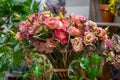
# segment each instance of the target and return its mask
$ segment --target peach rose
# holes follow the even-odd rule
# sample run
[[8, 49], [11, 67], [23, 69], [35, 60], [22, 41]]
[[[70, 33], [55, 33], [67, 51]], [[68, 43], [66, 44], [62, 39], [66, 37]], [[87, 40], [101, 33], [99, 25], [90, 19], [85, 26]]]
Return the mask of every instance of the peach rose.
[[85, 32], [84, 40], [84, 44], [87, 45], [89, 45], [95, 41], [95, 35], [93, 33], [89, 32]]
[[81, 31], [73, 26], [70, 26], [68, 29], [69, 34], [72, 36], [76, 36], [76, 37], [81, 35]]
[[100, 40], [105, 40], [107, 37], [106, 31], [104, 29], [100, 28], [99, 27], [99, 32], [98, 37], [99, 35]]
[[48, 29], [55, 29], [61, 26], [61, 21], [57, 18], [50, 17], [50, 18], [45, 19], [44, 23]]
[[21, 43], [23, 39], [23, 38], [20, 32], [19, 32], [15, 35], [15, 39], [20, 41]]
[[76, 39], [71, 39], [72, 47], [74, 52], [81, 52], [83, 50], [83, 46], [81, 38], [74, 38]]

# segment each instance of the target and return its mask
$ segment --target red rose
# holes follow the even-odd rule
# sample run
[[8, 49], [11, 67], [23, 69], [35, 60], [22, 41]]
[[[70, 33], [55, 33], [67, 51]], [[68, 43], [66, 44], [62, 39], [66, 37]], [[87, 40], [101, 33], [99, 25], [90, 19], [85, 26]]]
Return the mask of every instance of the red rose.
[[54, 38], [55, 38], [61, 42], [62, 44], [66, 44], [68, 40], [68, 34], [65, 30], [61, 28], [62, 29], [55, 29], [53, 34]]

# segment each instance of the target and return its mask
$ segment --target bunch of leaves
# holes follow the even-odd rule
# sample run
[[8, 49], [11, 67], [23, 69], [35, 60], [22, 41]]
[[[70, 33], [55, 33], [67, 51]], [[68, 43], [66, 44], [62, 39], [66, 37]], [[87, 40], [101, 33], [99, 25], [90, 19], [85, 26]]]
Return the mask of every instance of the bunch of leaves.
[[[40, 64], [34, 60], [33, 63], [32, 65], [31, 63], [31, 67], [28, 67], [25, 60], [25, 55], [23, 54], [27, 43], [20, 44], [14, 37], [18, 27], [19, 22], [20, 22], [25, 19], [28, 14], [34, 13], [38, 11], [38, 8], [39, 2], [37, 2], [34, 0], [0, 0], [0, 13], [1, 11], [0, 16], [0, 77], [4, 77], [5, 75], [5, 71], [8, 71], [12, 73], [12, 72], [16, 71], [20, 72], [19, 71], [23, 73], [23, 77], [30, 72], [32, 73], [30, 74], [33, 74], [38, 77], [39, 74], [39, 77], [42, 71], [43, 73], [41, 66], [37, 64]], [[35, 55], [31, 55], [33, 56], [33, 59], [38, 59]]]
[[85, 80], [83, 79], [97, 80], [98, 73], [99, 75], [102, 71], [101, 63], [102, 59], [102, 57], [97, 54], [93, 54], [93, 55], [88, 56], [90, 57], [83, 55], [79, 57], [74, 61], [73, 62], [71, 65], [70, 72], [73, 73], [69, 76], [73, 76], [71, 77], [75, 80]]
[[37, 12], [39, 8], [38, 7], [39, 3], [34, 0], [25, 0], [21, 1], [17, 0], [0, 0], [0, 13], [1, 11], [0, 18], [0, 26], [4, 24], [10, 24], [10, 20], [12, 22], [16, 22], [14, 23], [19, 22], [20, 22], [21, 19], [25, 19], [28, 14], [32, 13]]
[[12, 66], [19, 66], [19, 68], [21, 63], [22, 65], [23, 59], [23, 55], [22, 57], [21, 53], [23, 49], [23, 45], [22, 47], [18, 42], [18, 41], [15, 40], [13, 35], [14, 33], [13, 31], [13, 34], [11, 30], [11, 33], [5, 32], [3, 33], [5, 34], [1, 33], [0, 34], [0, 71], [1, 73], [0, 74], [3, 75], [6, 70], [7, 72], [7, 70], [11, 72], [12, 72], [15, 67]]

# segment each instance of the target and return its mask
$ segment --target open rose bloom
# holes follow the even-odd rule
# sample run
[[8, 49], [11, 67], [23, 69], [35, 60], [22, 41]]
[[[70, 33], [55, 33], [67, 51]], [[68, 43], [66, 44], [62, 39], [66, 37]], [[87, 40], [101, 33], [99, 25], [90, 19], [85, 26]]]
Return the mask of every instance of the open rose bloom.
[[[19, 27], [19, 31], [16, 35], [16, 40], [17, 38], [20, 42], [24, 42], [24, 40], [31, 42], [35, 50], [46, 53], [51, 53], [55, 50], [59, 50], [59, 52], [68, 53], [65, 51], [67, 48], [68, 52], [77, 53], [84, 52], [85, 49], [86, 51], [86, 47], [89, 48], [89, 46], [95, 46], [99, 43], [102, 43], [105, 47], [106, 49], [108, 38], [109, 38], [106, 33], [107, 33], [106, 30], [99, 27], [97, 25], [95, 22], [88, 20], [86, 20], [86, 18], [80, 15], [70, 15], [65, 17], [57, 16], [52, 16], [52, 13], [48, 11], [44, 11], [46, 12], [38, 13], [37, 13], [29, 15], [27, 20], [21, 23], [20, 23]], [[93, 49], [87, 49], [90, 51]]]

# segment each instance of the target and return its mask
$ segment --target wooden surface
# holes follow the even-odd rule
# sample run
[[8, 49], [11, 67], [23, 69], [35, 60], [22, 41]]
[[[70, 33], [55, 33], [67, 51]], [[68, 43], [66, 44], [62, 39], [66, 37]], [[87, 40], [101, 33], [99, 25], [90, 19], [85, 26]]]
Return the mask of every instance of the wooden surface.
[[109, 27], [108, 33], [109, 31], [110, 33], [109, 35], [111, 39], [112, 35], [116, 34], [120, 35], [120, 23], [112, 23], [100, 22], [96, 22], [99, 27], [104, 27], [102, 28]]
[[99, 27], [108, 27], [108, 26], [112, 28], [116, 28], [120, 29], [120, 23], [110, 23], [100, 22], [96, 22]]

